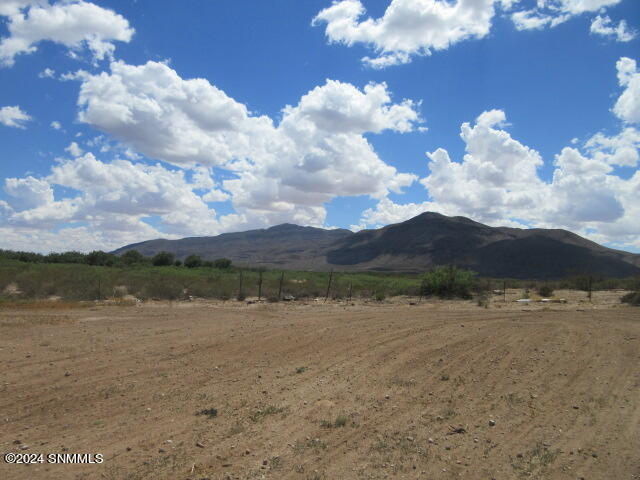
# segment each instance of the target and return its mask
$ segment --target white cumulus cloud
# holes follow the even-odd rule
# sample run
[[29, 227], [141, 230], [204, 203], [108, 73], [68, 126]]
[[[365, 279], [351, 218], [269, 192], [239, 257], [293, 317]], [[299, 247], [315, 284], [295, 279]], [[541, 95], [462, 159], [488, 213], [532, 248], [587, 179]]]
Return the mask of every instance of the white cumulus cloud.
[[84, 153], [81, 147], [75, 142], [71, 142], [71, 144], [67, 147], [65, 149], [68, 153], [74, 157], [78, 157], [82, 155]]
[[31, 117], [18, 106], [6, 106], [0, 108], [0, 124], [8, 127], [19, 128], [24, 129], [27, 122], [31, 120]]
[[620, 42], [628, 42], [636, 38], [637, 33], [629, 28], [625, 20], [620, 21], [616, 27], [608, 16], [602, 16], [598, 15], [591, 23], [590, 32], [602, 36], [611, 37]]
[[[112, 162], [102, 162], [73, 142], [66, 149], [73, 159], [59, 159], [46, 178], [8, 179], [4, 188], [10, 199], [3, 205], [3, 222], [31, 237], [38, 228], [51, 244], [56, 238], [49, 235], [52, 228], [73, 228], [81, 244], [114, 248], [124, 243], [163, 236], [212, 235], [227, 231], [263, 227], [284, 222], [323, 226], [326, 218], [325, 204], [338, 196], [361, 195], [382, 198], [390, 192], [399, 192], [418, 178], [413, 174], [401, 173], [380, 159], [364, 135], [389, 130], [401, 133], [414, 131], [422, 121], [417, 111], [418, 104], [408, 100], [393, 103], [387, 85], [371, 83], [361, 88], [331, 79], [302, 96], [296, 104], [284, 106], [278, 125], [267, 116], [254, 116], [249, 110], [204, 79], [184, 80], [165, 64], [152, 62], [137, 67], [114, 61], [109, 72], [93, 75], [81, 71], [76, 77], [82, 82], [79, 97], [80, 119], [105, 133], [84, 143], [87, 148], [117, 156]], [[220, 216], [207, 202], [230, 202], [236, 213]], [[129, 148], [174, 166], [143, 164]], [[56, 187], [63, 187], [59, 197], [52, 194]], [[120, 154], [131, 157], [135, 161], [118, 158]]]
[[[95, 61], [111, 57], [115, 49], [114, 41], [130, 42], [134, 31], [125, 18], [113, 11], [83, 0], [60, 1], [52, 4], [45, 0], [20, 1], [10, 0], [0, 5], [0, 15], [8, 17], [7, 27], [9, 35], [0, 40], [0, 63], [9, 66], [14, 65], [16, 55], [34, 53], [41, 41], [50, 41], [64, 45], [74, 52], [86, 46], [91, 52]], [[45, 70], [44, 75], [48, 76], [49, 71]]]
[[585, 144], [585, 148], [596, 159], [612, 166], [629, 167], [633, 168], [638, 166], [640, 142], [640, 131], [634, 127], [626, 127], [618, 135], [608, 136], [600, 132], [591, 137]]
[[409, 62], [412, 55], [428, 55], [433, 50], [443, 50], [461, 41], [473, 38], [482, 38], [489, 33], [494, 12], [494, 0], [457, 0], [453, 2], [441, 0], [392, 0], [382, 17], [378, 19], [368, 18], [362, 19], [366, 12], [361, 0], [339, 0], [320, 12], [313, 20], [314, 25], [326, 24], [326, 35], [330, 42], [342, 43], [350, 46], [356, 43], [368, 44], [378, 53], [375, 58], [365, 57], [363, 61], [376, 69]]
[[640, 122], [640, 72], [638, 72], [636, 61], [627, 57], [621, 57], [616, 64], [618, 75], [619, 85], [625, 87], [625, 89], [614, 105], [613, 110], [616, 116], [628, 123], [636, 123]]
[[363, 212], [360, 228], [367, 226], [401, 222], [427, 209], [449, 215], [463, 215], [491, 225], [569, 229], [600, 242], [614, 243], [620, 246], [640, 247], [640, 174], [637, 170], [630, 178], [624, 178], [614, 173], [614, 166], [634, 167], [638, 162], [639, 133], [629, 126], [617, 136], [608, 137], [600, 132], [585, 143], [584, 153], [573, 147], [565, 147], [554, 159], [552, 180], [544, 181], [538, 169], [544, 164], [539, 153], [515, 139], [504, 129], [506, 118], [503, 111], [494, 110], [481, 114], [474, 124], [464, 123], [461, 127], [461, 137], [465, 144], [466, 153], [461, 161], [452, 160], [447, 151], [441, 148], [427, 154], [430, 173], [419, 181], [427, 188], [430, 199], [423, 202], [404, 204], [395, 203], [387, 197], [380, 200], [376, 206]]
[[[91, 249], [98, 248], [113, 249], [128, 243], [159, 237], [176, 238], [187, 235], [201, 235], [221, 232], [243, 221], [235, 214], [220, 216], [206, 204], [207, 200], [194, 191], [200, 186], [188, 181], [183, 170], [117, 159], [111, 162], [101, 162], [91, 152], [70, 160], [63, 160], [52, 167], [50, 174], [44, 177], [9, 178], [5, 180], [4, 189], [8, 196], [8, 202], [3, 202], [1, 214], [3, 218], [0, 233], [8, 233], [3, 239], [3, 247], [8, 247], [38, 236], [44, 240], [35, 244], [41, 250], [65, 250], [72, 244], [74, 248]], [[58, 199], [54, 195], [54, 186], [66, 188], [70, 192]], [[151, 226], [146, 220], [156, 218], [162, 230]], [[77, 244], [65, 239], [70, 232], [74, 232]], [[219, 194], [216, 201], [223, 200]]]
[[[324, 25], [326, 37], [330, 43], [339, 43], [349, 46], [361, 43], [372, 48], [377, 55], [363, 57], [362, 62], [375, 69], [409, 63], [415, 55], [430, 55], [432, 51], [444, 50], [462, 41], [483, 38], [490, 33], [496, 7], [509, 14], [517, 30], [542, 29], [559, 25], [578, 15], [590, 12], [604, 12], [606, 8], [617, 4], [622, 0], [538, 0], [533, 6], [520, 0], [391, 0], [381, 18], [366, 17], [366, 10], [361, 0], [334, 0], [332, 4], [318, 13], [312, 21], [312, 26]], [[619, 41], [628, 41], [635, 38], [635, 32], [629, 29], [624, 19], [615, 26], [608, 17], [599, 15], [592, 21], [591, 33], [615, 37]]]
[[[229, 194], [235, 210], [252, 225], [261, 226], [289, 221], [322, 226], [326, 213], [324, 204], [337, 196], [362, 195], [383, 196], [389, 191], [400, 191], [415, 180], [415, 176], [398, 172], [379, 158], [363, 134], [390, 130], [402, 133], [414, 130], [421, 121], [416, 104], [408, 99], [394, 104], [386, 84], [370, 84], [361, 89], [346, 83], [330, 80], [308, 92], [296, 105], [283, 107], [281, 121], [276, 126], [270, 117], [252, 115], [247, 108], [204, 79], [183, 79], [165, 63], [150, 62], [137, 67], [114, 61], [109, 72], [93, 75], [81, 72], [76, 76], [82, 81], [79, 98], [80, 120], [105, 132], [144, 155], [187, 168], [201, 166], [222, 168], [232, 175], [221, 183], [223, 190]], [[219, 192], [206, 198], [224, 198]]]

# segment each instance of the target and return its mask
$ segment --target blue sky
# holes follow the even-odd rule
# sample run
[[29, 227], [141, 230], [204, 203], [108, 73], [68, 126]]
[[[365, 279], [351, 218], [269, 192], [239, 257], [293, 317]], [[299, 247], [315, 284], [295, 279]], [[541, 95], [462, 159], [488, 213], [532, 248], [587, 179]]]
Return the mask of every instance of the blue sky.
[[108, 249], [151, 238], [205, 235], [270, 226], [281, 222], [360, 229], [402, 221], [426, 210], [469, 217], [487, 224], [569, 229], [604, 244], [640, 252], [640, 174], [638, 168], [640, 101], [639, 47], [640, 4], [633, 0], [458, 0], [329, 1], [309, 0], [194, 0], [189, 3], [143, 0], [133, 2], [99, 1], [8, 0], [0, 4], [0, 248], [37, 250]]

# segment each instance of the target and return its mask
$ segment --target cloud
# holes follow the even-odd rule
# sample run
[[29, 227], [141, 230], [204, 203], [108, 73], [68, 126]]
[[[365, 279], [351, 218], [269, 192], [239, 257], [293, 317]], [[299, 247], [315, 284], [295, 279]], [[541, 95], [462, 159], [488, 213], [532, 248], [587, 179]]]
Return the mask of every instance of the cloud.
[[51, 128], [52, 128], [55, 130], [61, 130], [62, 128], [62, 126], [60, 122], [58, 121], [52, 121], [50, 124]]
[[614, 165], [633, 166], [637, 165], [640, 134], [631, 126], [615, 136], [608, 137], [600, 132], [585, 143], [585, 153], [573, 147], [566, 147], [554, 158], [552, 181], [543, 180], [538, 171], [543, 163], [539, 153], [513, 138], [504, 128], [506, 117], [500, 109], [482, 113], [473, 125], [464, 122], [461, 127], [461, 138], [464, 142], [466, 153], [461, 161], [453, 161], [446, 150], [441, 148], [427, 154], [430, 173], [419, 181], [428, 191], [430, 200], [400, 205], [387, 197], [380, 200], [376, 206], [363, 212], [359, 227], [400, 222], [427, 210], [450, 215], [463, 215], [488, 224], [519, 227], [564, 228], [578, 232], [596, 241], [628, 246], [640, 247], [640, 207], [637, 200], [640, 189], [640, 172], [636, 171], [630, 178], [625, 179], [614, 172]]
[[408, 99], [394, 104], [386, 84], [370, 84], [361, 89], [347, 83], [330, 80], [305, 94], [295, 106], [284, 106], [281, 120], [276, 126], [270, 117], [252, 115], [247, 108], [204, 79], [183, 79], [166, 64], [154, 62], [136, 66], [114, 61], [110, 73], [91, 75], [83, 72], [76, 76], [82, 80], [79, 97], [80, 120], [105, 132], [144, 155], [184, 168], [217, 167], [230, 173], [221, 185], [231, 197], [234, 208], [255, 227], [290, 221], [311, 225], [322, 225], [326, 214], [323, 204], [338, 196], [360, 195], [383, 196], [389, 191], [400, 191], [415, 180], [415, 176], [401, 173], [381, 160], [363, 135], [388, 130], [404, 133], [414, 130], [421, 121], [416, 104]]
[[600, 132], [589, 139], [585, 144], [586, 150], [596, 159], [612, 166], [629, 167], [637, 167], [639, 158], [638, 150], [640, 147], [640, 131], [633, 127], [627, 127], [618, 134], [613, 136], [607, 136]]
[[45, 70], [44, 70], [38, 74], [38, 77], [41, 78], [55, 78], [55, 70], [54, 70], [50, 68], [45, 68]]
[[392, 0], [382, 17], [378, 19], [369, 18], [361, 20], [365, 13], [365, 9], [360, 0], [341, 0], [322, 10], [313, 20], [312, 25], [326, 24], [325, 33], [330, 42], [341, 43], [350, 46], [356, 43], [363, 43], [371, 46], [378, 53], [375, 58], [364, 57], [362, 61], [374, 68], [382, 68], [392, 65], [408, 63], [412, 55], [428, 55], [433, 50], [444, 50], [461, 41], [474, 38], [482, 38], [489, 33], [494, 12], [494, 0], [458, 0], [452, 3], [440, 0]]
[[636, 32], [628, 28], [625, 20], [620, 21], [617, 26], [613, 25], [611, 19], [607, 16], [603, 17], [599, 15], [591, 22], [590, 33], [610, 37], [614, 37], [615, 40], [619, 42], [628, 42], [636, 38], [637, 34]]
[[[4, 186], [9, 196], [3, 215], [7, 224], [33, 235], [33, 229], [80, 228], [88, 243], [95, 241], [114, 249], [123, 238], [133, 241], [162, 236], [213, 235], [227, 231], [263, 227], [285, 222], [323, 226], [326, 215], [325, 204], [338, 196], [365, 195], [381, 199], [390, 192], [399, 192], [418, 178], [413, 174], [401, 173], [380, 159], [364, 135], [386, 131], [411, 132], [422, 122], [417, 110], [418, 104], [408, 100], [393, 102], [387, 85], [372, 83], [359, 88], [347, 83], [329, 80], [305, 94], [294, 104], [283, 107], [278, 124], [268, 117], [253, 115], [247, 108], [204, 79], [183, 79], [166, 64], [151, 62], [137, 67], [114, 61], [109, 72], [93, 75], [83, 72], [76, 74], [81, 83], [78, 103], [80, 120], [106, 133], [84, 143], [83, 147], [117, 156], [111, 163], [98, 160], [93, 153], [84, 153], [75, 141], [66, 149], [73, 159], [60, 159], [48, 176], [28, 181], [28, 192], [19, 197], [14, 186], [26, 179], [13, 179]], [[151, 165], [118, 157], [130, 149], [174, 166]], [[236, 213], [220, 216], [207, 202], [230, 202]], [[36, 195], [35, 180], [39, 188], [59, 194], [45, 198]], [[41, 198], [25, 207], [23, 198]], [[150, 218], [155, 226], [150, 231]]]
[[80, 71], [75, 77], [82, 79], [78, 103], [81, 108], [79, 116], [80, 120], [114, 136], [150, 158], [160, 159], [178, 165], [224, 165], [235, 157], [245, 158], [258, 147], [254, 144], [273, 130], [272, 121], [267, 117], [255, 117], [250, 115], [246, 107], [227, 96], [224, 92], [203, 79], [184, 80], [173, 70], [163, 63], [151, 62], [141, 66], [128, 65], [122, 62], [113, 62], [111, 66], [111, 73], [104, 72], [98, 75], [91, 75]]
[[42, 1], [32, 0], [3, 0], [0, 4], [0, 15], [5, 16], [9, 16], [17, 14], [23, 9], [31, 5], [36, 4], [40, 4], [47, 3], [43, 0]]
[[636, 61], [626, 57], [621, 57], [616, 64], [618, 75], [619, 85], [625, 87], [625, 89], [614, 105], [613, 111], [616, 116], [627, 123], [636, 123], [640, 122], [640, 72], [638, 72]]
[[428, 154], [430, 175], [420, 180], [435, 202], [445, 205], [450, 211], [465, 210], [475, 219], [494, 220], [507, 217], [506, 212], [516, 210], [536, 210], [542, 199], [543, 185], [537, 175], [537, 169], [543, 165], [543, 160], [538, 152], [513, 139], [508, 132], [499, 128], [506, 123], [505, 113], [497, 109], [480, 114], [474, 126], [468, 123], [462, 124], [460, 135], [466, 146], [466, 153], [462, 163], [453, 162], [446, 150], [440, 148]]
[[207, 202], [223, 202], [228, 200], [232, 197], [227, 193], [217, 189], [213, 189], [203, 195], [202, 199]]
[[[453, 161], [446, 150], [441, 148], [427, 154], [429, 173], [419, 181], [426, 189], [430, 198], [422, 202], [399, 204], [386, 197], [380, 199], [376, 206], [363, 212], [358, 228], [403, 221], [427, 210], [439, 212], [448, 215], [463, 215], [488, 224], [522, 227], [565, 228], [579, 233], [595, 241], [619, 246], [640, 248], [640, 172], [637, 168], [640, 156], [640, 131], [630, 123], [640, 120], [638, 106], [640, 75], [634, 60], [623, 57], [616, 64], [620, 86], [625, 88], [612, 109], [626, 123], [617, 135], [609, 135], [599, 132], [586, 141], [580, 150], [575, 139], [554, 158], [552, 179], [544, 181], [538, 171], [543, 164], [540, 154], [512, 137], [506, 130], [508, 126], [504, 110], [484, 111], [473, 124], [462, 123], [460, 136], [465, 144], [465, 154], [461, 161]], [[636, 168], [631, 176], [617, 172], [616, 167]]]
[[24, 129], [26, 123], [32, 119], [28, 114], [21, 110], [19, 106], [6, 106], [0, 108], [0, 124], [8, 127], [19, 128]]
[[[45, 177], [7, 178], [3, 189], [9, 195], [1, 213], [4, 218], [0, 231], [12, 229], [13, 233], [3, 239], [3, 248], [14, 244], [9, 240], [36, 236], [38, 231], [50, 249], [68, 249], [70, 244], [75, 248], [91, 249], [95, 248], [114, 249], [126, 243], [161, 237], [176, 238], [183, 236], [216, 233], [243, 221], [238, 215], [217, 216], [216, 211], [208, 207], [205, 200], [194, 191], [199, 185], [188, 182], [183, 170], [171, 170], [159, 165], [151, 165], [119, 159], [109, 162], [99, 161], [91, 152], [70, 160], [64, 160], [53, 166], [49, 175]], [[70, 231], [79, 237], [79, 245], [63, 240]], [[151, 226], [144, 220], [156, 217], [162, 231]], [[67, 193], [57, 200], [54, 195], [54, 187], [63, 188]], [[52, 232], [60, 229], [59, 238]], [[47, 250], [41, 245], [39, 250]]]
[[[359, 43], [368, 46], [376, 52], [375, 56], [366, 56], [361, 59], [368, 66], [377, 69], [409, 63], [416, 55], [430, 55], [432, 51], [445, 50], [462, 41], [482, 38], [489, 35], [496, 7], [509, 14], [517, 30], [541, 29], [559, 25], [578, 15], [589, 12], [598, 12], [617, 4], [622, 0], [538, 0], [535, 8], [518, 8], [521, 4], [520, 0], [391, 0], [382, 18], [365, 18], [366, 10], [361, 0], [334, 0], [332, 5], [320, 11], [312, 21], [312, 26], [325, 25], [325, 34], [329, 42], [352, 46]], [[628, 41], [635, 38], [635, 32], [628, 29], [624, 20], [614, 27], [609, 18], [598, 15], [591, 25], [591, 33], [615, 37], [619, 41]]]
[[534, 9], [535, 10], [526, 10], [514, 12], [511, 17], [514, 24], [517, 30], [524, 30], [541, 29], [548, 26], [554, 27], [563, 23], [570, 19], [570, 14], [543, 14]]
[[568, 226], [589, 223], [593, 224], [614, 222], [623, 216], [625, 212], [616, 184], [622, 180], [618, 177], [610, 174], [612, 167], [599, 159], [582, 155], [577, 149], [566, 147], [556, 157], [554, 164], [556, 167], [551, 185], [551, 197], [546, 208], [546, 221]]
[[130, 42], [134, 31], [125, 18], [113, 11], [82, 0], [63, 1], [52, 4], [45, 0], [5, 2], [0, 9], [0, 15], [8, 17], [8, 36], [0, 39], [0, 63], [9, 66], [14, 65], [16, 55], [34, 53], [41, 41], [50, 41], [64, 45], [74, 53], [85, 47], [91, 51], [94, 61], [111, 58], [115, 49], [114, 41]]
[[50, 184], [46, 181], [29, 176], [23, 179], [11, 178], [5, 179], [5, 192], [12, 197], [12, 207], [18, 211], [36, 208], [53, 202], [54, 198], [53, 191]]
[[84, 153], [83, 151], [76, 142], [72, 142], [69, 146], [65, 148], [66, 153], [67, 152], [74, 157], [79, 157]]
[[[602, 11], [606, 8], [618, 4], [622, 0], [539, 0], [536, 7], [531, 9], [521, 10], [512, 13], [511, 17], [514, 24], [518, 30], [522, 30], [541, 29], [547, 27], [554, 27], [563, 23], [574, 17], [585, 13]], [[594, 20], [597, 29], [607, 28], [608, 16], [599, 21]], [[591, 29], [591, 33], [602, 33], [600, 32], [594, 32], [594, 25], [592, 22]]]

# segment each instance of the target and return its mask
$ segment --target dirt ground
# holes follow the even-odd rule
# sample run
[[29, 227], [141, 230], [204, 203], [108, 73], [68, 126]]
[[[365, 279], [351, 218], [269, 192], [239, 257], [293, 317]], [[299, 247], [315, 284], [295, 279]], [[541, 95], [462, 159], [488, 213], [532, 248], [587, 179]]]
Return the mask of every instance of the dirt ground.
[[423, 302], [412, 306], [406, 298], [384, 303], [301, 302], [266, 304], [205, 302], [155, 303], [132, 306], [59, 306], [55, 308], [5, 308], [0, 311], [0, 453], [101, 453], [104, 463], [76, 465], [52, 464], [10, 465], [0, 460], [0, 479], [327, 479], [640, 479], [640, 309], [619, 304], [620, 292], [598, 292], [590, 304], [582, 292], [557, 292], [555, 296], [567, 298], [568, 304], [519, 304], [514, 301], [522, 293], [513, 291], [506, 300], [496, 295], [487, 309], [472, 302]]

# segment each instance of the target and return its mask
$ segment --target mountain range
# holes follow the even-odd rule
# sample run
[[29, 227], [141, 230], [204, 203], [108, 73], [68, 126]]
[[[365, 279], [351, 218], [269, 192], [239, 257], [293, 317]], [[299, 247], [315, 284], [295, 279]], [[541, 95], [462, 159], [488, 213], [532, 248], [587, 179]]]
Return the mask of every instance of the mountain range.
[[355, 233], [345, 229], [325, 229], [287, 224], [278, 225], [270, 228], [223, 234], [210, 237], [192, 237], [176, 240], [156, 239], [121, 247], [112, 253], [119, 254], [135, 249], [148, 257], [162, 251], [169, 251], [181, 260], [192, 254], [200, 255], [204, 259], [229, 258], [236, 264], [254, 267], [260, 266], [273, 269], [308, 270], [423, 272], [439, 265], [453, 264], [476, 271], [480, 276], [493, 277], [544, 279], [560, 278], [572, 274], [586, 273], [616, 277], [640, 275], [640, 255], [605, 247], [566, 230], [556, 229], [525, 229], [487, 226], [464, 217], [451, 217], [431, 212], [425, 212], [409, 220], [377, 229], [363, 230]]

